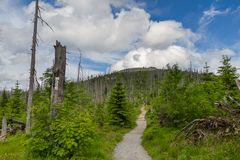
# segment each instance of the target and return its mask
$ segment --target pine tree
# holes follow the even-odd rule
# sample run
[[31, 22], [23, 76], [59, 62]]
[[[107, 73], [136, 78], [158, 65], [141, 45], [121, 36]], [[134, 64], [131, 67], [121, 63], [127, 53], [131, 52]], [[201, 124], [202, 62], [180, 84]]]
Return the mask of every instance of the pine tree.
[[4, 115], [6, 111], [8, 106], [8, 100], [9, 102], [8, 97], [8, 95], [6, 90], [4, 88], [2, 95], [0, 105], [1, 108], [0, 113], [2, 115]]
[[45, 90], [46, 88], [46, 90], [50, 95], [51, 91], [52, 82], [53, 72], [53, 67], [49, 68], [47, 68], [45, 72], [44, 72], [42, 77], [40, 77], [40, 79], [44, 88]]
[[123, 127], [128, 127], [130, 124], [128, 106], [125, 93], [123, 86], [123, 84], [119, 81], [117, 81], [117, 82], [111, 93], [110, 98], [108, 105], [109, 123], [111, 125]]
[[21, 116], [22, 112], [23, 114], [24, 108], [23, 93], [21, 89], [19, 88], [19, 84], [17, 81], [15, 88], [13, 89], [13, 93], [10, 99], [10, 116], [16, 118], [22, 117]]
[[220, 66], [218, 72], [218, 73], [220, 76], [220, 78], [222, 82], [228, 91], [234, 90], [237, 89], [236, 82], [234, 81], [238, 78], [237, 71], [236, 67], [234, 67], [230, 64], [231, 58], [225, 55], [223, 55], [222, 59], [221, 63], [222, 61], [223, 66]]
[[212, 76], [213, 74], [214, 73], [210, 72], [209, 71], [210, 66], [206, 63], [208, 62], [205, 62], [205, 66], [203, 67], [204, 71], [203, 70], [203, 75], [202, 79], [205, 81], [211, 81], [212, 80]]

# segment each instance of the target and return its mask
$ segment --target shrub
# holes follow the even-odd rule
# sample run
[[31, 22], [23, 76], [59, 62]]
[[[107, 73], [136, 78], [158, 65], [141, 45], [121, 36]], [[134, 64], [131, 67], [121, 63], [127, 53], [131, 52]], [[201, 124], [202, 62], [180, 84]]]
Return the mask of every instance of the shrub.
[[85, 113], [79, 113], [77, 108], [73, 108], [66, 106], [58, 110], [58, 115], [56, 119], [49, 119], [49, 107], [46, 106], [39, 109], [35, 110], [35, 117], [34, 125], [31, 136], [29, 140], [29, 147], [30, 153], [32, 157], [37, 158], [42, 157], [40, 158], [61, 159], [69, 159], [74, 158], [85, 157], [88, 153], [93, 144], [96, 130], [93, 121], [92, 123], [92, 118], [89, 114]]

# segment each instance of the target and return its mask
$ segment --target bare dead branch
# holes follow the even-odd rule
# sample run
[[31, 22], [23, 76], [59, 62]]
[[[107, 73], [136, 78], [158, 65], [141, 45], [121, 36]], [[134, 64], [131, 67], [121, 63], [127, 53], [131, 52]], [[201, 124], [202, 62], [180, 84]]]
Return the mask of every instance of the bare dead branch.
[[236, 103], [234, 104], [239, 104], [239, 102], [229, 95], [224, 96], [224, 97], [222, 102], [216, 102], [215, 104], [217, 108], [222, 110], [226, 112], [231, 114], [227, 117], [209, 117], [201, 119], [196, 119], [191, 122], [184, 127], [176, 134], [175, 141], [179, 140], [181, 137], [192, 143], [196, 143], [208, 135], [211, 134], [215, 135], [219, 137], [224, 137], [234, 135], [238, 135], [240, 132], [240, 109], [236, 109], [231, 106], [232, 102]]

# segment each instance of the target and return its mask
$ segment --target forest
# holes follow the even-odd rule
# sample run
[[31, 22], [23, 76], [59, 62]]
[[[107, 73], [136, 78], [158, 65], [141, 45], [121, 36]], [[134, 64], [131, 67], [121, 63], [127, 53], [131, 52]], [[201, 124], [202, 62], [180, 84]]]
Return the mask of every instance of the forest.
[[[230, 159], [235, 159], [239, 156], [236, 151], [240, 148], [239, 141], [239, 116], [240, 112], [239, 107], [239, 90], [235, 80], [238, 78], [237, 69], [231, 65], [231, 58], [227, 56], [223, 56], [221, 61], [222, 65], [218, 69], [217, 74], [210, 72], [210, 67], [206, 62], [202, 72], [196, 72], [189, 70], [181, 70], [177, 64], [173, 65], [167, 65], [165, 69], [147, 68], [130, 69], [105, 75], [90, 78], [84, 81], [78, 82], [66, 81], [64, 88], [64, 101], [56, 106], [58, 115], [54, 118], [50, 115], [51, 111], [51, 95], [52, 73], [52, 69], [47, 69], [41, 78], [44, 83], [35, 89], [33, 97], [32, 126], [30, 134], [25, 134], [24, 131], [26, 115], [26, 100], [27, 93], [19, 88], [19, 84], [17, 81], [14, 90], [2, 90], [0, 104], [1, 118], [4, 122], [4, 116], [8, 123], [7, 130], [7, 137], [0, 142], [0, 155], [1, 159], [100, 159], [112, 159], [115, 146], [122, 139], [123, 135], [136, 126], [135, 122], [138, 114], [140, 113], [140, 106], [144, 105], [147, 112], [147, 127], [142, 138], [143, 140], [142, 144], [152, 158], [157, 160], [162, 159], [222, 159], [222, 157]], [[207, 151], [211, 149], [211, 153]]]

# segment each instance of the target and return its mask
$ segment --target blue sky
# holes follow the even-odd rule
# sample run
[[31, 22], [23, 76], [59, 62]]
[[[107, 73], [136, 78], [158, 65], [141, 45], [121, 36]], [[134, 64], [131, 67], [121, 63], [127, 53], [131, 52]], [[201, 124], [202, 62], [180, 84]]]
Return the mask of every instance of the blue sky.
[[212, 23], [207, 26], [205, 30], [207, 35], [207, 39], [198, 42], [199, 49], [209, 49], [215, 46], [211, 44], [213, 40], [221, 46], [218, 47], [224, 47], [229, 46], [239, 41], [240, 35], [240, 20], [239, 11], [235, 13], [233, 12], [240, 8], [240, 1], [236, 0], [220, 0], [216, 1], [202, 0], [173, 0], [169, 1], [157, 0], [155, 2], [151, 1], [142, 1], [146, 3], [146, 9], [151, 15], [151, 20], [164, 20], [173, 19], [182, 22], [183, 26], [189, 28], [194, 32], [198, 32], [199, 28], [199, 21], [203, 15], [203, 12], [207, 10], [212, 7], [222, 11], [227, 9], [231, 9], [231, 13], [225, 15], [217, 16]]
[[[36, 67], [38, 78], [46, 68], [52, 65], [53, 55], [54, 51], [52, 46], [57, 39], [67, 46], [68, 52], [68, 59], [67, 78], [75, 80], [79, 54], [78, 49], [81, 49], [83, 54], [83, 66], [85, 71], [85, 77], [94, 74], [100, 74], [109, 71], [114, 71], [134, 67], [152, 67], [162, 68], [168, 63], [172, 64], [177, 62], [182, 68], [187, 68], [191, 60], [195, 68], [200, 69], [207, 61], [215, 73], [223, 54], [231, 56], [233, 65], [239, 67], [240, 57], [240, 1], [236, 0], [129, 0], [42, 0], [40, 6], [43, 8], [42, 13], [43, 18], [54, 28], [54, 32], [50, 31], [46, 26], [39, 25], [39, 42]], [[11, 86], [17, 80], [26, 85], [28, 78], [29, 63], [30, 59], [29, 55], [31, 43], [32, 25], [31, 19], [33, 18], [34, 10], [34, 1], [30, 0], [19, 0], [15, 1], [7, 0], [0, 0], [0, 35], [3, 40], [0, 44], [0, 65], [3, 69], [0, 73], [0, 87]], [[12, 72], [8, 73], [5, 68], [11, 68]]]

